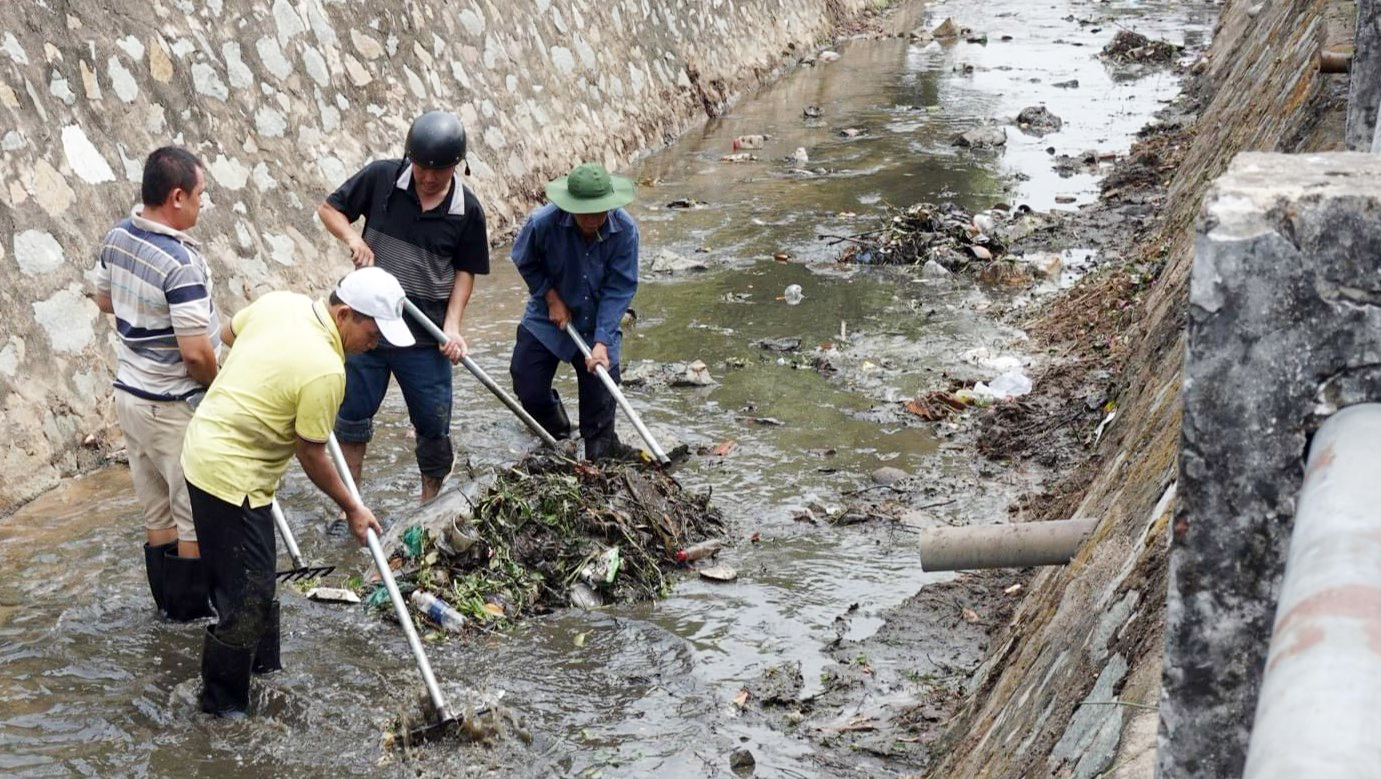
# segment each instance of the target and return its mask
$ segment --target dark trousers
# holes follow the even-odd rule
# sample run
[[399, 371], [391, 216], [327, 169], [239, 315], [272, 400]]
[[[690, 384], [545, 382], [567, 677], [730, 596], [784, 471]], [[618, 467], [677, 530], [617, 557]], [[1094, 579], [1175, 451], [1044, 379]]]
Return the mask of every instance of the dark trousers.
[[220, 617], [213, 633], [221, 642], [233, 646], [253, 650], [268, 625], [276, 585], [274, 524], [269, 506], [250, 508], [247, 500], [239, 506], [223, 501], [188, 482], [194, 524], [197, 530], [202, 562], [208, 579], [211, 601]]
[[[560, 359], [525, 328], [519, 325], [510, 365], [510, 372], [515, 392], [523, 408], [556, 438], [564, 437], [569, 431], [560, 429], [558, 406], [560, 402], [552, 390], [552, 382]], [[597, 375], [586, 370], [584, 356], [578, 355], [570, 362], [577, 375], [580, 435], [587, 442], [613, 437], [616, 408], [616, 402]], [[619, 366], [612, 362], [608, 371], [615, 383], [619, 382]]]
[[338, 440], [347, 443], [369, 443], [373, 433], [372, 421], [386, 394], [391, 376], [397, 380], [416, 434], [415, 453], [420, 473], [427, 478], [444, 479], [451, 473], [454, 459], [450, 430], [452, 411], [453, 365], [434, 345], [399, 348], [382, 345], [367, 353], [346, 356], [346, 390], [334, 427]]

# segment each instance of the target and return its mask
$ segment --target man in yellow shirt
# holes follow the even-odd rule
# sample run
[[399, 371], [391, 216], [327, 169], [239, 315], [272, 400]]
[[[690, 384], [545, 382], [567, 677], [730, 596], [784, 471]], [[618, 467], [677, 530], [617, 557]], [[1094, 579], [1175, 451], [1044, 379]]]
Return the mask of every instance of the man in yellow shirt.
[[365, 267], [345, 276], [326, 301], [282, 291], [268, 293], [237, 313], [222, 329], [222, 343], [233, 348], [187, 429], [181, 458], [217, 624], [206, 629], [202, 659], [202, 709], [217, 716], [236, 717], [246, 714], [251, 673], [279, 670], [274, 525], [269, 508], [280, 480], [294, 454], [309, 478], [344, 510], [351, 531], [363, 545], [368, 527], [382, 532], [371, 511], [353, 498], [333, 467], [326, 446], [345, 388], [344, 357], [373, 349], [382, 337], [397, 347], [414, 343], [403, 316], [404, 293], [396, 278], [379, 267]]

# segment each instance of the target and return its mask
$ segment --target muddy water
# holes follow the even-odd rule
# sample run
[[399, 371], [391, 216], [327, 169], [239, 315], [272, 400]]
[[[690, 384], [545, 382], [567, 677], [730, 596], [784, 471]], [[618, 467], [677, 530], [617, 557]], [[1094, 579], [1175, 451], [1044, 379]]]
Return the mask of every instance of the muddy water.
[[[588, 613], [561, 613], [473, 643], [428, 645], [438, 678], [459, 703], [470, 689], [503, 692], [534, 738], [529, 746], [507, 737], [492, 747], [437, 745], [403, 759], [379, 748], [381, 728], [421, 687], [398, 630], [355, 609], [317, 604], [284, 592], [285, 670], [255, 687], [260, 716], [245, 723], [212, 722], [194, 711], [200, 629], [152, 620], [139, 557], [139, 520], [124, 470], [114, 469], [71, 481], [0, 523], [0, 761], [0, 776], [451, 775], [728, 776], [727, 753], [742, 745], [754, 751], [760, 776], [824, 777], [801, 734], [749, 726], [737, 718], [732, 700], [742, 686], [776, 664], [800, 663], [807, 697], [820, 689], [821, 644], [836, 637], [836, 617], [858, 604], [843, 630], [857, 638], [876, 629], [882, 612], [937, 577], [919, 572], [913, 527], [834, 527], [792, 521], [801, 505], [840, 503], [880, 465], [918, 474], [955, 502], [925, 512], [911, 523], [994, 521], [1033, 474], [975, 461], [928, 428], [908, 425], [893, 402], [932, 386], [973, 347], [1021, 355], [1022, 334], [984, 319], [989, 298], [967, 282], [922, 282], [887, 269], [834, 267], [836, 246], [816, 236], [855, 233], [880, 203], [951, 199], [972, 210], [1000, 201], [1047, 209], [1066, 196], [1085, 203], [1096, 194], [1093, 175], [1058, 178], [1044, 149], [1125, 151], [1132, 134], [1177, 86], [1166, 73], [1122, 81], [1093, 57], [1120, 24], [1172, 42], [1201, 43], [1212, 21], [1203, 6], [1156, 2], [1030, 4], [958, 0], [931, 10], [908, 8], [890, 23], [899, 31], [951, 17], [988, 35], [988, 44], [915, 45], [900, 39], [852, 41], [839, 47], [840, 61], [800, 69], [633, 167], [645, 184], [634, 209], [648, 257], [665, 248], [712, 265], [707, 273], [645, 280], [635, 303], [640, 321], [625, 343], [626, 361], [705, 361], [718, 385], [630, 394], [663, 445], [737, 443], [727, 455], [698, 457], [681, 472], [685, 483], [710, 490], [731, 520], [733, 585], [684, 580], [664, 603]], [[512, 459], [533, 442], [514, 420], [463, 373], [457, 375], [458, 479]], [[406, 517], [416, 486], [402, 405], [390, 397], [367, 466], [364, 493], [381, 517]], [[506, 384], [506, 356], [522, 301], [521, 283], [505, 262], [481, 283], [466, 331], [479, 363]], [[367, 559], [321, 529], [330, 513], [300, 473], [284, 486], [283, 500], [307, 557], [362, 571]], [[1009, 128], [1005, 152], [973, 154], [948, 145], [952, 134], [1043, 101], [1066, 122], [1062, 132], [1036, 139]], [[771, 134], [753, 163], [721, 163], [735, 135]], [[827, 377], [809, 368], [814, 350], [828, 344], [845, 370]], [[800, 337], [801, 353], [767, 352], [752, 341]], [[789, 284], [801, 285], [805, 298], [796, 306], [777, 299]], [[690, 211], [665, 207], [681, 197], [706, 203]], [[860, 774], [890, 774], [862, 755]], [[799, 146], [809, 162], [783, 162]], [[819, 105], [820, 118], [802, 118], [806, 105]], [[781, 425], [753, 425], [749, 417], [771, 417]]]

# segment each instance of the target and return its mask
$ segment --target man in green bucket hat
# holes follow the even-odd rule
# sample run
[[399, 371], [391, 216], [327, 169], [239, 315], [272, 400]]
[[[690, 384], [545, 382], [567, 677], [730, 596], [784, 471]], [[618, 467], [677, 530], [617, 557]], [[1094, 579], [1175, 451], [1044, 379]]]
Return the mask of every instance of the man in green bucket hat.
[[[570, 436], [571, 424], [552, 382], [559, 362], [568, 362], [576, 369], [579, 407], [579, 432], [585, 443], [585, 457], [591, 460], [625, 457], [634, 450], [618, 441], [614, 431], [616, 401], [595, 375], [595, 364], [603, 365], [615, 382], [619, 380], [621, 334], [618, 325], [636, 293], [639, 239], [636, 224], [622, 207], [634, 201], [634, 184], [630, 179], [612, 175], [600, 164], [586, 163], [546, 185], [548, 204], [532, 212], [516, 240], [511, 255], [531, 294], [519, 326], [510, 366], [515, 392], [524, 408], [557, 439]], [[592, 358], [584, 360], [565, 331], [572, 326], [591, 344]]]

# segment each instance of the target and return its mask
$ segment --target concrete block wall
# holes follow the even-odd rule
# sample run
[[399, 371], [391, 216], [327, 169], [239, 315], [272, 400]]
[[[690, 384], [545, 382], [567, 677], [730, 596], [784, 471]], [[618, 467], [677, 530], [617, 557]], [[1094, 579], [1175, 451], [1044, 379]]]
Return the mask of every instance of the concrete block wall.
[[1160, 709], [1165, 738], [1159, 760], [1162, 778], [1241, 775], [1266, 657], [1309, 437], [1324, 418], [1340, 407], [1381, 398], [1381, 286], [1376, 263], [1381, 247], [1381, 156], [1355, 152], [1305, 155], [1240, 154], [1205, 199], [1191, 281], [1179, 487], [1180, 507], [1171, 559], [1164, 700]]
[[1381, 19], [1376, 0], [1356, 0], [1356, 33], [1350, 70], [1348, 104], [1345, 135], [1347, 150], [1381, 152], [1381, 140], [1376, 137], [1378, 112], [1381, 108]]
[[712, 112], [780, 67], [789, 47], [805, 49], [830, 32], [834, 21], [870, 5], [868, 0], [471, 0], [449, 3], [398, 0], [73, 0], [62, 3], [8, 2], [0, 29], [0, 444], [0, 515], [66, 476], [99, 462], [118, 439], [109, 400], [113, 364], [112, 331], [85, 294], [96, 242], [137, 201], [141, 161], [152, 148], [172, 142], [190, 147], [208, 165], [210, 206], [196, 230], [219, 283], [218, 302], [231, 310], [271, 288], [320, 289], [349, 266], [312, 215], [320, 200], [358, 166], [375, 157], [400, 155], [403, 135], [414, 115], [440, 106], [460, 115], [469, 129], [472, 181], [499, 235], [522, 217], [547, 180], [584, 159], [618, 168], [639, 152], [659, 146], [707, 111]]

